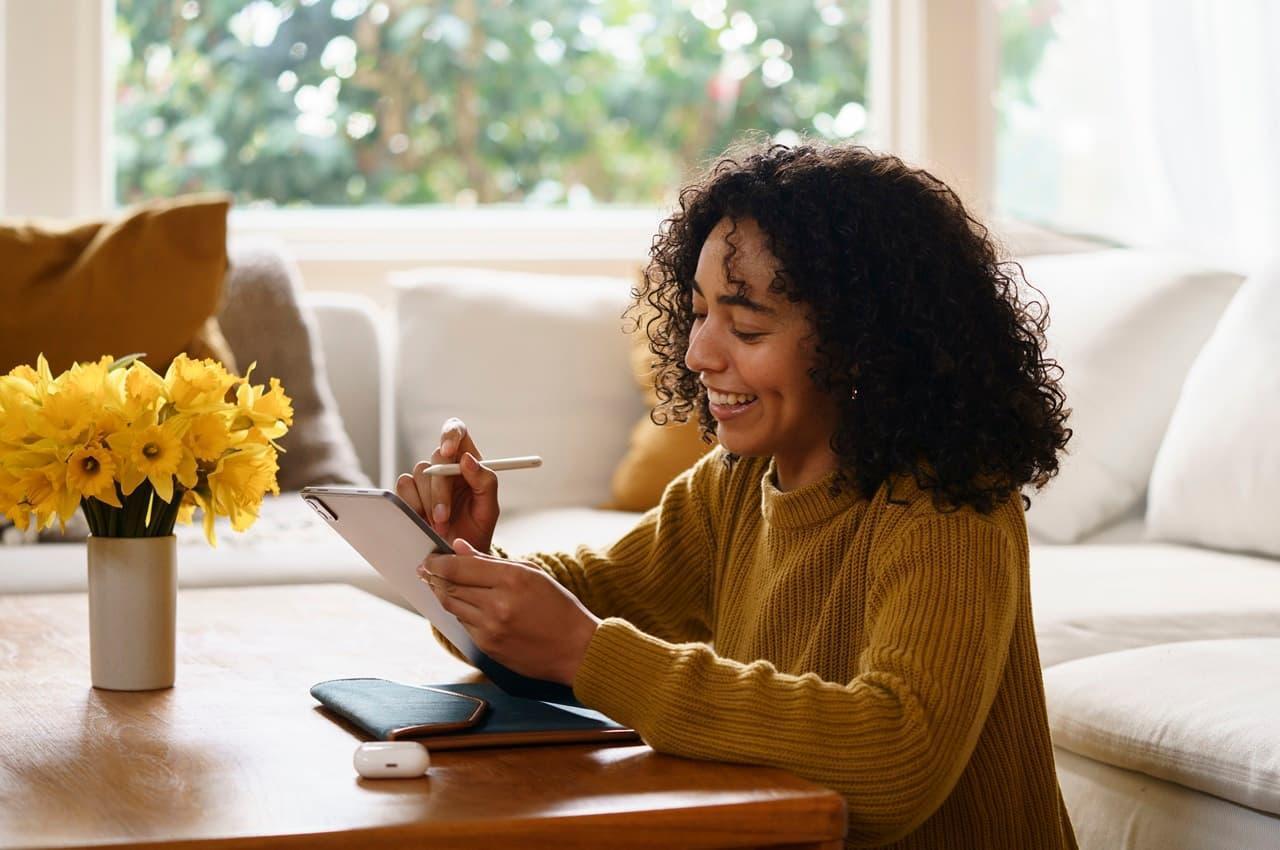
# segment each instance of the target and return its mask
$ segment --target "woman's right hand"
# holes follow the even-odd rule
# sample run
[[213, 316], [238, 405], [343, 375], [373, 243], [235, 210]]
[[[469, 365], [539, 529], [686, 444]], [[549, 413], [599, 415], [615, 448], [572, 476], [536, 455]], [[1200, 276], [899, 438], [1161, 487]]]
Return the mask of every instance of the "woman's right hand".
[[[480, 466], [481, 455], [460, 419], [450, 418], [443, 425], [439, 445], [428, 461], [418, 461], [411, 473], [400, 474], [396, 483], [396, 492], [448, 542], [461, 537], [481, 552], [489, 552], [499, 513], [496, 473]], [[459, 463], [463, 474], [456, 476], [434, 476], [425, 474], [426, 467], [442, 463]]]

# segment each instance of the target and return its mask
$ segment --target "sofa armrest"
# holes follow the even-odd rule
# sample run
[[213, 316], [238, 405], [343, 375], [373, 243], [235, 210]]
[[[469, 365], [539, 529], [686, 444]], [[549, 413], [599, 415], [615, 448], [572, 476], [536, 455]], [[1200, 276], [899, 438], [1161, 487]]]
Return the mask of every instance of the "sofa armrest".
[[345, 428], [354, 445], [363, 470], [377, 486], [394, 488], [395, 471], [392, 357], [390, 349], [390, 333], [381, 312], [371, 299], [358, 295], [328, 292], [307, 292], [303, 298], [316, 317], [327, 376]]

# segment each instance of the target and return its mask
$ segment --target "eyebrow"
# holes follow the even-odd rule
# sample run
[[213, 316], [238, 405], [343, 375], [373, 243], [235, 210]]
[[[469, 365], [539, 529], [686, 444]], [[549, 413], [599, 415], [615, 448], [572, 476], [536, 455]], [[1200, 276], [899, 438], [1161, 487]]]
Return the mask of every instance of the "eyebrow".
[[[755, 313], [772, 316], [777, 316], [777, 311], [763, 304], [752, 300], [745, 295], [738, 293], [732, 294], [721, 294], [717, 296], [717, 303], [730, 306], [741, 306]], [[706, 297], [695, 278], [691, 284], [697, 294]]]

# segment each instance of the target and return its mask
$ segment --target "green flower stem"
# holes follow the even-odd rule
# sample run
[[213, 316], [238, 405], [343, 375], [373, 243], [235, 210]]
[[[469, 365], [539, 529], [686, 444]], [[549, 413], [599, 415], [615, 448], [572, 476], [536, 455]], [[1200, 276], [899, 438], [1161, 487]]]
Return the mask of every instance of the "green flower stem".
[[153, 522], [148, 531], [148, 536], [167, 536], [172, 535], [184, 490], [175, 487], [171, 503], [164, 503], [157, 498], [156, 504], [153, 508]]
[[123, 511], [116, 512], [119, 525], [116, 536], [131, 537], [137, 537], [142, 535], [147, 503], [151, 493], [151, 486], [149, 481], [145, 480], [125, 499]]
[[89, 497], [81, 497], [80, 504], [91, 533], [95, 536], [100, 536], [100, 521], [99, 513], [94, 503], [96, 500]]
[[116, 508], [92, 497], [83, 497], [80, 503], [92, 535], [100, 537], [134, 537], [169, 536], [173, 534], [185, 489], [175, 486], [171, 503], [165, 503], [156, 494], [151, 509], [151, 520], [149, 524], [146, 519], [148, 501], [153, 497], [154, 491], [149, 480], [144, 480], [128, 497], [124, 495], [117, 483], [116, 488], [122, 507]]

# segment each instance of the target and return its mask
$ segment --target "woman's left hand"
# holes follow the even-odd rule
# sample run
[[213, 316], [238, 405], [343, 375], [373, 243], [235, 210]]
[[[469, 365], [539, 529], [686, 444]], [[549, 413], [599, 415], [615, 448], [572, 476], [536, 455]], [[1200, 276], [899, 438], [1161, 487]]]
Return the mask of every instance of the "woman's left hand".
[[458, 618], [480, 650], [499, 663], [520, 674], [572, 686], [591, 639], [600, 622], [576, 597], [542, 570], [532, 564], [508, 560], [479, 552], [461, 537], [453, 542], [456, 555], [430, 554], [417, 569], [420, 577], [429, 584], [444, 609]]

